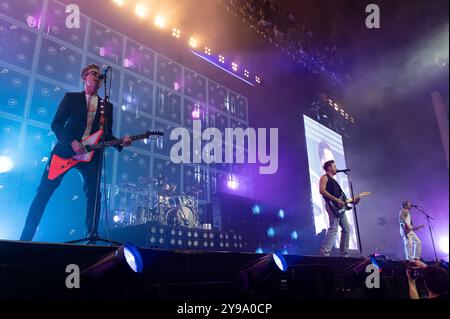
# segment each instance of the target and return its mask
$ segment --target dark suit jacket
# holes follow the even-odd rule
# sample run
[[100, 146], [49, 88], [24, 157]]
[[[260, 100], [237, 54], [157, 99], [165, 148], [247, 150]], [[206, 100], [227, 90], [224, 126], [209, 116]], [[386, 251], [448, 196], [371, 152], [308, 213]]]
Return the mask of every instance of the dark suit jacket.
[[[52, 130], [55, 134], [57, 139], [57, 143], [51, 152], [64, 158], [68, 158], [75, 155], [70, 143], [74, 140], [80, 141], [86, 128], [87, 122], [87, 104], [84, 90], [83, 92], [70, 92], [65, 94], [59, 106], [51, 125]], [[104, 136], [106, 141], [116, 138], [112, 135], [113, 118], [113, 107], [111, 103], [108, 103], [105, 107], [105, 132]], [[100, 114], [100, 108], [98, 105], [92, 128], [91, 134], [99, 130]], [[118, 147], [119, 151], [123, 148], [122, 147]]]

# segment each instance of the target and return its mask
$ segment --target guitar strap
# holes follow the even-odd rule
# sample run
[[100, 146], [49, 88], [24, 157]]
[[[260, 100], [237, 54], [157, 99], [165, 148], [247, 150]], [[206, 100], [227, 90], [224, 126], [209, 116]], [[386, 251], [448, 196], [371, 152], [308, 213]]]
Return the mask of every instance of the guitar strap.
[[104, 117], [105, 109], [105, 101], [102, 99], [99, 104], [100, 104], [100, 116], [99, 129], [104, 132], [105, 132], [104, 127], [105, 129], [105, 115]]

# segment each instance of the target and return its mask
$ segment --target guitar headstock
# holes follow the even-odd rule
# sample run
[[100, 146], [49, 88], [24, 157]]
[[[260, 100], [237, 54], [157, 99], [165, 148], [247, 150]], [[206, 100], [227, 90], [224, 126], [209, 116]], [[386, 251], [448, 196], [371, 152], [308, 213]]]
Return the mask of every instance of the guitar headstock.
[[157, 131], [146, 131], [144, 134], [146, 138], [148, 138], [152, 136], [163, 136], [164, 134], [163, 132]]
[[370, 195], [370, 192], [362, 192], [362, 193], [357, 196], [359, 197], [364, 197]]

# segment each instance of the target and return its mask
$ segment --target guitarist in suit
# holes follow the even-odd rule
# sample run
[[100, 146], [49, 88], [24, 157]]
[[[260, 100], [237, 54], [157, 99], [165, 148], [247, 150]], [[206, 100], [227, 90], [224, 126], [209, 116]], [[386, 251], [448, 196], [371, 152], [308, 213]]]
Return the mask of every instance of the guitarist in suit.
[[[343, 207], [347, 204], [341, 198], [343, 192], [339, 184], [333, 177], [338, 172], [334, 160], [331, 160], [324, 163], [323, 168], [326, 173], [322, 175], [319, 181], [319, 190], [325, 201], [325, 208], [329, 217], [329, 223], [330, 225], [323, 243], [320, 250], [320, 254], [323, 256], [329, 256], [336, 240], [336, 236], [338, 231], [338, 226], [341, 226], [340, 253], [341, 257], [349, 257], [350, 227], [345, 213], [339, 216], [335, 212], [329, 202], [334, 202], [336, 207]], [[355, 198], [354, 204], [359, 203], [359, 198]]]
[[[98, 95], [98, 91], [102, 84], [100, 66], [91, 64], [81, 70], [81, 78], [84, 83], [84, 92], [78, 92], [66, 93], [59, 106], [51, 125], [52, 130], [57, 138], [57, 142], [51, 153], [50, 159], [43, 174], [36, 194], [30, 208], [20, 240], [32, 241], [46, 206], [52, 195], [62, 181], [64, 174], [51, 181], [48, 177], [49, 170], [53, 154], [66, 158], [85, 153], [86, 151], [81, 140], [100, 129], [101, 109], [101, 99]], [[94, 225], [94, 215], [96, 196], [98, 191], [97, 202], [100, 206], [100, 193], [97, 187], [97, 176], [100, 165], [100, 155], [96, 152], [91, 161], [78, 163], [75, 167], [79, 172], [82, 178], [84, 191], [86, 195], [87, 212], [86, 217], [86, 229], [88, 236], [97, 236], [98, 222], [98, 217]], [[115, 139], [112, 133], [113, 105], [109, 103], [103, 107], [105, 120], [104, 137], [106, 141]], [[131, 144], [130, 136], [125, 136], [117, 149], [121, 152], [122, 146], [127, 146]]]
[[400, 232], [404, 243], [405, 255], [407, 260], [421, 259], [421, 241], [418, 237], [414, 231], [424, 226], [420, 225], [419, 227], [413, 228], [410, 210], [412, 206], [410, 202], [407, 200], [402, 203], [402, 209], [399, 214]]

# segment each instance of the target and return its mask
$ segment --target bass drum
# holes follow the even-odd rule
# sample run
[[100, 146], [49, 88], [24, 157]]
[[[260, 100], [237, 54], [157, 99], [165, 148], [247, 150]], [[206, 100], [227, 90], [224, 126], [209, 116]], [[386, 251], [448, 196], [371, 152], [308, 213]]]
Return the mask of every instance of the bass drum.
[[196, 226], [197, 222], [197, 217], [195, 211], [191, 208], [187, 206], [181, 206], [177, 207], [173, 207], [167, 210], [165, 214], [165, 223], [170, 226], [180, 226], [192, 228]]

